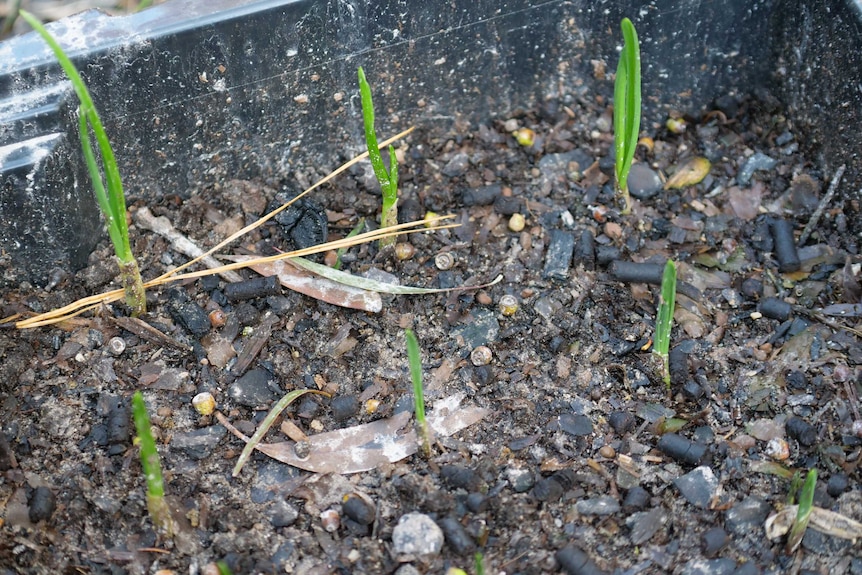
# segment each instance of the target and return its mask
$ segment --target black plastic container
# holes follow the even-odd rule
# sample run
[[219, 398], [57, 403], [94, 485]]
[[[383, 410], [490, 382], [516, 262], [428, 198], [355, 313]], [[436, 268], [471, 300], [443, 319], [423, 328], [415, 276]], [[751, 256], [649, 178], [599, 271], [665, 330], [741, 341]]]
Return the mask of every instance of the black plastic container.
[[[93, 10], [49, 26], [74, 58], [94, 95], [117, 153], [128, 196], [150, 199], [169, 193], [187, 194], [195, 186], [227, 178], [286, 175], [309, 166], [327, 169], [363, 147], [356, 83], [356, 66], [364, 66], [375, 91], [379, 132], [386, 135], [413, 124], [441, 130], [456, 122], [483, 121], [555, 99], [565, 104], [597, 92], [609, 96], [620, 43], [619, 22], [624, 15], [633, 19], [642, 41], [646, 125], [662, 123], [670, 110], [698, 114], [719, 98], [764, 90], [782, 99], [802, 141], [827, 172], [846, 162], [845, 189], [859, 189], [860, 171], [852, 161], [860, 146], [859, 122], [862, 21], [853, 0], [719, 0], [711, 2], [669, 0], [601, 2], [590, 0], [383, 0], [371, 3], [339, 0], [219, 1], [173, 0], [133, 16], [114, 19]], [[100, 220], [78, 150], [73, 93], [43, 41], [32, 33], [0, 43], [0, 281], [7, 285], [26, 280], [44, 283], [52, 267], [80, 268], [101, 233]]]

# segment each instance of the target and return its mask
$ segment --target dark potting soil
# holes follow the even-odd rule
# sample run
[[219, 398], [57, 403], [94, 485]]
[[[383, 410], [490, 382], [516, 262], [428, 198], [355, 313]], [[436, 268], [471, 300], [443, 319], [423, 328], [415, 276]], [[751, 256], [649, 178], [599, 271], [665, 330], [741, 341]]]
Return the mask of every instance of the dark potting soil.
[[[704, 573], [862, 573], [862, 554], [857, 544], [809, 527], [798, 551], [787, 554], [784, 537], [767, 540], [763, 523], [787, 503], [793, 471], [819, 470], [814, 505], [862, 521], [859, 461], [862, 437], [857, 395], [862, 369], [860, 330], [859, 247], [846, 225], [861, 209], [835, 195], [803, 243], [798, 242], [833, 177], [800, 153], [804, 146], [774, 103], [764, 99], [723, 100], [721, 107], [686, 121], [682, 133], [646, 125], [631, 186], [637, 199], [632, 215], [621, 216], [613, 206], [611, 110], [586, 99], [547, 103], [542, 109], [478, 126], [457, 125], [445, 139], [426, 136], [421, 128], [400, 144], [401, 220], [420, 219], [429, 211], [454, 214], [458, 228], [407, 235], [397, 253], [366, 244], [344, 254], [345, 270], [423, 287], [459, 287], [503, 279], [487, 289], [416, 296], [385, 296], [381, 314], [340, 308], [264, 282], [239, 289], [214, 276], [150, 293], [147, 322], [174, 344], [133, 328], [118, 305], [55, 327], [0, 331], [3, 424], [0, 436], [0, 573], [211, 573], [221, 559], [236, 573], [441, 573], [456, 567], [475, 574], [474, 553], [481, 552], [487, 573]], [[487, 408], [485, 418], [452, 435], [438, 437], [430, 461], [417, 454], [352, 475], [309, 473], [256, 452], [236, 479], [230, 475], [243, 444], [214, 419], [192, 408], [193, 396], [209, 391], [228, 420], [250, 436], [273, 402], [295, 388], [325, 389], [334, 396], [306, 395], [288, 408], [265, 441], [286, 442], [279, 425], [295, 438], [387, 419], [412, 406], [403, 329], [410, 327], [419, 337], [429, 414], [453, 395], [463, 396], [460, 408]], [[265, 213], [278, 193], [292, 195], [325, 174], [310, 168], [274, 182], [229, 181], [146, 206], [205, 248]], [[363, 163], [318, 191], [283, 223], [272, 222], [241, 241], [242, 247], [269, 254], [302, 242], [303, 226], [316, 235], [325, 216], [330, 239], [346, 235], [362, 217], [375, 222], [380, 202], [370, 167]], [[149, 406], [180, 531], [172, 540], [156, 533], [147, 513], [144, 479], [129, 419], [130, 396], [140, 388]], [[4, 314], [41, 312], [111, 287], [115, 270], [106, 244], [80, 273], [57, 270], [50, 290], [28, 285], [3, 295]], [[662, 265], [668, 257], [679, 263], [679, 287], [672, 340], [670, 393], [650, 352]], [[186, 261], [164, 238], [133, 226], [133, 246], [148, 279]], [[697, 156], [713, 163], [705, 180], [675, 190], [664, 183]], [[250, 364], [237, 367], [234, 355], [262, 343]], [[512, 134], [523, 127], [534, 131], [533, 146], [524, 147]]]

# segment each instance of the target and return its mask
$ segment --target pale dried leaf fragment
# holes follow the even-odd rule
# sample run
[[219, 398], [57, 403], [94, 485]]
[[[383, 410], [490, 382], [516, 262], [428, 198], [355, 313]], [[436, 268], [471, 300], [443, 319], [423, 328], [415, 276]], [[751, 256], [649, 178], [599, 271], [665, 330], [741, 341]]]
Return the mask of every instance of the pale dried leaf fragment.
[[666, 181], [664, 189], [679, 189], [694, 185], [702, 181], [708, 174], [711, 168], [711, 164], [708, 159], [701, 157], [694, 157], [678, 168], [674, 174]]
[[[862, 538], [862, 524], [844, 515], [825, 509], [813, 506], [810, 514], [808, 527], [830, 536], [856, 541]], [[772, 539], [780, 538], [789, 532], [796, 518], [798, 511], [798, 505], [792, 505], [785, 508], [767, 518], [764, 525], [767, 538]]]
[[[382, 298], [378, 293], [338, 283], [297, 267], [285, 259], [271, 262], [248, 266], [260, 275], [269, 276], [276, 275], [283, 286], [313, 298], [343, 307], [377, 313], [382, 310]], [[239, 262], [254, 260], [256, 256], [238, 255], [231, 256], [220, 256], [226, 259]]]
[[[380, 465], [399, 461], [417, 452], [419, 445], [415, 432], [408, 427], [412, 413], [404, 411], [390, 418], [311, 436], [302, 445], [301, 454], [297, 454], [295, 442], [259, 443], [254, 448], [277, 460], [310, 472], [348, 474], [370, 470]], [[437, 436], [449, 436], [481, 420], [488, 413], [487, 409], [475, 407], [459, 407], [463, 396], [455, 395], [437, 402], [433, 411], [427, 415], [427, 421]], [[217, 412], [216, 416], [219, 422], [241, 440], [248, 442], [249, 438], [236, 429], [221, 413]]]

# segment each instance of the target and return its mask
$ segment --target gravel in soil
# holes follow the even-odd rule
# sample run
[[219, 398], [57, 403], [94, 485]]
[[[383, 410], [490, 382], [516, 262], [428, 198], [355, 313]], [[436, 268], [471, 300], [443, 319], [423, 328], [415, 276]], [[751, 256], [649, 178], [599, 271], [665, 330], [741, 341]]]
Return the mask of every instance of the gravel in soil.
[[[149, 294], [148, 331], [115, 307], [50, 328], [0, 332], [3, 417], [0, 438], [0, 573], [211, 573], [221, 559], [236, 573], [442, 573], [455, 566], [472, 572], [475, 552], [482, 552], [487, 573], [862, 573], [862, 556], [856, 543], [809, 528], [798, 552], [786, 555], [784, 539], [766, 540], [763, 522], [788, 501], [792, 471], [820, 470], [814, 505], [862, 521], [859, 461], [862, 433], [857, 396], [862, 370], [858, 241], [846, 229], [860, 207], [835, 196], [804, 243], [796, 245], [833, 177], [798, 152], [804, 147], [771, 99], [722, 99], [712, 112], [665, 127], [648, 127], [633, 175], [634, 212], [623, 217], [613, 208], [611, 111], [585, 99], [547, 102], [542, 109], [478, 126], [459, 126], [444, 139], [417, 132], [401, 145], [401, 219], [420, 219], [429, 211], [454, 214], [459, 228], [404, 237], [398, 250], [379, 252], [374, 244], [351, 249], [343, 257], [345, 270], [420, 286], [449, 288], [503, 280], [486, 289], [421, 296], [386, 296], [379, 315], [340, 308], [264, 283], [236, 288], [213, 276]], [[333, 396], [304, 395], [284, 412], [264, 441], [295, 440], [297, 457], [313, 435], [385, 419], [413, 408], [403, 329], [413, 328], [420, 341], [429, 413], [453, 394], [490, 414], [458, 433], [438, 437], [430, 460], [417, 455], [353, 475], [307, 473], [256, 452], [236, 479], [230, 473], [244, 444], [191, 404], [200, 393], [211, 393], [221, 413], [250, 436], [274, 401], [293, 389], [322, 389]], [[311, 168], [276, 181], [230, 181], [146, 206], [205, 248], [260, 216], [279, 196], [295, 194], [323, 174]], [[290, 227], [275, 221], [246, 237], [242, 246], [266, 254], [307, 241], [301, 234], [345, 236], [362, 217], [375, 222], [379, 201], [371, 167], [361, 164], [290, 213]], [[135, 389], [144, 390], [180, 532], [170, 540], [153, 530], [128, 407]], [[49, 290], [26, 285], [3, 295], [5, 315], [44, 311], [108, 288], [116, 273], [105, 245], [80, 273], [57, 272]], [[672, 384], [668, 392], [650, 350], [658, 297], [655, 273], [668, 257], [680, 263], [680, 278], [670, 360]], [[149, 278], [185, 261], [162, 237], [133, 227], [133, 245]], [[695, 175], [704, 160], [712, 164], [705, 178]], [[665, 190], [668, 178], [690, 182]]]

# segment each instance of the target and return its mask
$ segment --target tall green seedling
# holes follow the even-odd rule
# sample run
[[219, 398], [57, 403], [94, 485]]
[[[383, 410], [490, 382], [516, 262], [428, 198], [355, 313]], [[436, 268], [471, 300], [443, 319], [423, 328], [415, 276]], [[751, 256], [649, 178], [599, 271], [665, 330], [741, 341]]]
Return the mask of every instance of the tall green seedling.
[[[370, 85], [367, 81], [363, 68], [359, 66], [358, 75], [366, 141], [369, 156], [375, 175], [381, 185], [382, 195], [381, 228], [397, 225], [397, 198], [398, 166], [394, 147], [389, 145], [389, 170], [385, 166], [379, 149], [374, 125], [375, 117]], [[395, 244], [396, 236], [391, 236], [380, 240], [381, 247]]]
[[141, 452], [141, 460], [146, 480], [147, 490], [147, 507], [154, 525], [169, 536], [173, 536], [175, 531], [174, 524], [168, 504], [165, 498], [164, 485], [159, 456], [151, 430], [151, 424], [144, 400], [140, 391], [136, 391], [132, 398], [132, 413]]
[[641, 116], [641, 66], [638, 36], [632, 23], [628, 18], [624, 18], [621, 23], [624, 44], [616, 74], [614, 93], [614, 124], [616, 188], [624, 203], [623, 213], [628, 214], [631, 210], [631, 200], [628, 188], [628, 178], [638, 140]]
[[430, 438], [430, 432], [425, 415], [424, 393], [422, 379], [422, 374], [421, 361], [418, 341], [412, 330], [406, 329], [405, 334], [407, 346], [408, 360], [413, 388], [417, 435], [418, 435], [420, 447], [426, 458], [430, 457], [431, 453]]
[[667, 388], [670, 389], [669, 354], [669, 347], [675, 302], [677, 275], [676, 266], [672, 260], [668, 260], [665, 266], [662, 279], [660, 299], [657, 316], [654, 351], [662, 360], [663, 378]]
[[[55, 39], [33, 15], [23, 9], [20, 14], [40, 35], [50, 47], [71, 82], [80, 102], [78, 110], [81, 147], [99, 206], [106, 220], [107, 227], [119, 265], [121, 284], [125, 292], [125, 301], [134, 316], [146, 313], [146, 298], [137, 262], [131, 250], [126, 215], [126, 205], [121, 178], [114, 153], [94, 103], [87, 87], [75, 66]], [[98, 162], [90, 141], [91, 129], [98, 145], [104, 172], [104, 180], [98, 166]]]

